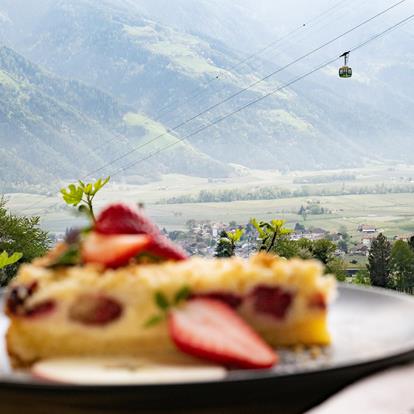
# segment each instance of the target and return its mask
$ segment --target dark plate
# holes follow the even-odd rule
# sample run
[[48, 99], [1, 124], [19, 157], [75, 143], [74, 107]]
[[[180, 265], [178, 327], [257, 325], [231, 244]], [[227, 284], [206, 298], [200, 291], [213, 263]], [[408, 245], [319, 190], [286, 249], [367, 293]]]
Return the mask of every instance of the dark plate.
[[[281, 364], [271, 371], [231, 371], [224, 380], [211, 382], [159, 385], [128, 385], [82, 386], [41, 383], [24, 374], [13, 373], [6, 367], [6, 358], [2, 343], [0, 345], [0, 361], [3, 367], [0, 376], [0, 412], [9, 414], [29, 412], [34, 413], [113, 413], [136, 412], [149, 413], [153, 412], [218, 413], [258, 413], [299, 413], [321, 401], [347, 384], [365, 375], [392, 365], [414, 359], [414, 299], [409, 296], [394, 293], [386, 290], [342, 285], [339, 289], [339, 295], [330, 312], [330, 324], [333, 335], [333, 345], [326, 349], [317, 357], [310, 352], [281, 351]], [[0, 327], [5, 328], [4, 318], [0, 322]]]

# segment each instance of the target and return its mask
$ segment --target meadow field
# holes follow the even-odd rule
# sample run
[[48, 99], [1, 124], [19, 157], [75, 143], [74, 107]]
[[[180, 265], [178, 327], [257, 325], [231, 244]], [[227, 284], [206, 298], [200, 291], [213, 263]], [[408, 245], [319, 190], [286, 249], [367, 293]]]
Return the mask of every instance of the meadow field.
[[[262, 171], [240, 168], [237, 176], [226, 179], [209, 179], [176, 175], [165, 175], [160, 181], [143, 185], [132, 185], [117, 181], [113, 181], [101, 192], [96, 200], [97, 209], [109, 202], [117, 200], [145, 203], [148, 214], [162, 227], [172, 230], [185, 228], [186, 222], [191, 219], [224, 222], [235, 221], [241, 224], [247, 223], [252, 216], [262, 219], [283, 218], [292, 228], [297, 221], [307, 226], [321, 227], [330, 231], [336, 231], [343, 224], [351, 235], [357, 236], [357, 228], [360, 223], [374, 224], [390, 236], [414, 232], [414, 193], [358, 194], [327, 196], [311, 195], [313, 196], [281, 198], [273, 200], [258, 200], [223, 202], [166, 204], [164, 200], [189, 194], [196, 195], [202, 190], [213, 191], [237, 189], [242, 191], [260, 187], [273, 186], [291, 191], [306, 189], [313, 192], [360, 187], [386, 186], [388, 188], [411, 185], [414, 175], [414, 166], [400, 165], [373, 165], [368, 167], [343, 171], [303, 171], [282, 174], [276, 171]], [[57, 187], [56, 192], [46, 196], [18, 193], [6, 195], [9, 207], [14, 211], [41, 216], [43, 227], [52, 232], [60, 234], [80, 220], [60, 199]], [[305, 218], [297, 213], [301, 206], [317, 201], [329, 214], [308, 215]], [[351, 181], [336, 180], [332, 182], [318, 183], [305, 183], [315, 176], [317, 181], [323, 181], [322, 176], [330, 177], [350, 174], [355, 178]]]

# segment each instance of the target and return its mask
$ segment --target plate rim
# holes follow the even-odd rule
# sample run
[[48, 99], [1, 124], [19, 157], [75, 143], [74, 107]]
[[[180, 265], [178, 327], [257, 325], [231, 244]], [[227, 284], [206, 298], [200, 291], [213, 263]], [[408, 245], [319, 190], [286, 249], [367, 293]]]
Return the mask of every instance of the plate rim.
[[[55, 391], [83, 391], [87, 392], [112, 389], [117, 391], [122, 390], [126, 391], [138, 388], [143, 391], [148, 390], [155, 390], [168, 388], [199, 387], [234, 385], [241, 383], [256, 382], [262, 382], [284, 380], [290, 380], [296, 378], [310, 377], [315, 375], [330, 374], [349, 369], [362, 368], [367, 366], [387, 365], [394, 362], [405, 361], [414, 359], [414, 334], [413, 340], [399, 350], [380, 357], [366, 358], [360, 361], [341, 362], [331, 367], [323, 367], [301, 371], [282, 373], [276, 373], [270, 370], [235, 370], [225, 377], [218, 380], [195, 381], [197, 382], [186, 381], [175, 383], [165, 383], [159, 384], [155, 383], [143, 384], [84, 384], [62, 383], [48, 381], [44, 381], [36, 379], [31, 381], [24, 378], [20, 380], [13, 377], [9, 378], [0, 376], [0, 387], [32, 390]], [[342, 290], [355, 291], [390, 297], [409, 302], [414, 306], [414, 296], [384, 288], [362, 285], [355, 285], [338, 282], [338, 292], [339, 296]], [[7, 289], [0, 289], [0, 300], [1, 298]]]

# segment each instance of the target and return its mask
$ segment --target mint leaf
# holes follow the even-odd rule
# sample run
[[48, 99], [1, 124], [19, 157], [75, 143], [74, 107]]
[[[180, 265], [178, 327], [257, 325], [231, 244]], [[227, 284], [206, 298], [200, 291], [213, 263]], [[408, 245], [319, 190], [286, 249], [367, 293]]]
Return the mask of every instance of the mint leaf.
[[67, 250], [60, 255], [56, 260], [47, 267], [52, 268], [53, 268], [61, 266], [72, 266], [76, 265], [80, 263], [80, 252], [79, 245], [77, 244], [73, 244], [69, 246]]
[[154, 326], [161, 322], [165, 319], [165, 315], [154, 315], [154, 316], [150, 318], [145, 322], [144, 327], [146, 327], [146, 328]]
[[183, 286], [176, 294], [174, 300], [174, 304], [178, 304], [182, 301], [186, 300], [190, 295], [191, 294], [190, 290], [188, 286]]
[[157, 305], [160, 309], [164, 311], [168, 309], [170, 306], [169, 302], [165, 295], [161, 292], [160, 293], [159, 291], [155, 293], [155, 301]]

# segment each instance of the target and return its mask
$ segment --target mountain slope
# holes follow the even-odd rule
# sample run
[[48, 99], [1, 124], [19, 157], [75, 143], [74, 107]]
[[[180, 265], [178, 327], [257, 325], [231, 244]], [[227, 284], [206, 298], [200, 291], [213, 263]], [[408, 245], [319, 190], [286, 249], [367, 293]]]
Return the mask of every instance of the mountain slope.
[[[228, 71], [237, 61], [237, 54], [219, 43], [162, 25], [108, 2], [99, 3], [85, 0], [57, 2], [40, 20], [31, 37], [25, 39], [19, 46], [30, 58], [63, 76], [71, 76], [105, 90], [150, 117], [157, 119], [160, 115], [160, 110], [168, 106], [160, 120], [166, 126], [173, 127], [189, 117], [257, 80], [257, 76], [242, 67], [237, 71]], [[189, 142], [207, 155], [224, 163], [240, 163], [249, 167], [270, 168], [318, 168], [351, 165], [359, 161], [358, 155], [344, 148], [339, 151], [335, 140], [321, 132], [325, 122], [318, 113], [319, 109], [300, 99], [291, 90], [285, 90], [206, 131], [189, 138]], [[182, 136], [190, 134], [210, 122], [259, 96], [264, 92], [279, 85], [277, 81], [269, 80], [188, 124], [180, 128], [177, 133]], [[219, 76], [199, 98], [187, 100], [202, 85], [211, 80]], [[303, 122], [310, 124], [309, 128], [297, 128]], [[272, 116], [287, 112], [289, 116]], [[333, 162], [331, 155], [333, 151], [337, 157]], [[325, 146], [326, 152], [320, 151], [320, 146]]]
[[[124, 118], [131, 108], [118, 102], [109, 95], [95, 88], [89, 87], [77, 81], [62, 79], [43, 70], [9, 48], [2, 46], [0, 51], [0, 152], [2, 161], [0, 165], [0, 183], [3, 188], [11, 183], [26, 185], [52, 181], [57, 177], [62, 178], [80, 177], [104, 164], [116, 154], [126, 152], [132, 145], [144, 143], [148, 138], [144, 128], [128, 124]], [[160, 172], [196, 173], [200, 175], [225, 175], [232, 170], [207, 157], [187, 144], [182, 144], [162, 158], [149, 164], [146, 169], [141, 169], [136, 175], [143, 177], [154, 177]], [[165, 138], [161, 143], [166, 143], [178, 138], [170, 136]], [[183, 165], [177, 165], [177, 159], [183, 160]]]
[[[288, 81], [326, 59], [324, 54], [273, 77], [211, 111], [178, 128], [173, 134], [164, 132], [208, 107], [233, 94], [294, 58], [300, 44], [275, 59], [264, 60], [256, 59], [252, 64], [235, 66], [243, 55], [225, 44], [223, 39], [215, 39], [213, 31], [208, 35], [208, 23], [222, 33], [226, 40], [234, 45], [236, 41], [224, 28], [233, 9], [240, 23], [232, 23], [234, 34], [245, 25], [251, 30], [254, 19], [247, 16], [248, 9], [226, 2], [223, 11], [212, 10], [217, 6], [217, 1], [202, 1], [198, 9], [192, 2], [178, 1], [175, 18], [169, 19], [169, 10], [164, 0], [157, 0], [149, 4], [142, 1], [42, 0], [42, 9], [31, 20], [28, 12], [22, 16], [16, 5], [20, 0], [3, 2], [3, 12], [11, 22], [4, 38], [32, 60], [63, 77], [74, 78], [110, 94], [127, 109], [115, 122], [125, 139], [127, 149], [164, 133], [163, 139], [146, 147], [144, 155], [173, 142], [174, 136], [182, 138], [239, 107]], [[182, 155], [182, 146], [164, 155], [158, 155], [145, 164], [145, 171], [153, 173], [177, 171], [198, 174], [229, 174], [228, 163], [236, 163], [255, 168], [301, 169], [340, 168], [357, 165], [368, 159], [380, 160], [389, 159], [412, 162], [414, 145], [411, 132], [414, 125], [410, 112], [414, 107], [411, 95], [391, 82], [392, 76], [398, 78], [400, 73], [410, 76], [406, 65], [399, 66], [394, 57], [381, 61], [382, 52], [364, 67], [355, 66], [356, 76], [350, 81], [337, 79], [337, 67], [331, 67], [246, 109], [208, 129], [189, 137], [184, 147], [188, 149], [188, 159]], [[118, 162], [117, 167], [141, 159], [144, 154], [140, 151]], [[106, 151], [116, 157], [125, 151], [108, 143]], [[133, 175], [140, 174], [141, 165], [127, 171]], [[327, 51], [336, 55], [339, 45]], [[203, 9], [200, 21], [194, 17]], [[203, 30], [196, 32], [197, 20]], [[80, 110], [87, 115], [88, 107]], [[260, 37], [263, 29], [254, 34]], [[95, 113], [93, 119], [100, 122]], [[105, 173], [113, 171], [111, 166]]]
[[[77, 169], [90, 168], [97, 163], [102, 162], [102, 158], [95, 154], [90, 154], [89, 145], [98, 139], [107, 139], [111, 136], [105, 129], [120, 117], [119, 108], [104, 94], [92, 88], [87, 88], [76, 82], [64, 81], [43, 71], [7, 47], [0, 47], [0, 118], [1, 144], [3, 151], [1, 177], [3, 181], [14, 180], [32, 183], [58, 175], [64, 177], [74, 174]], [[5, 166], [8, 159], [18, 158], [21, 162], [13, 170]], [[33, 174], [34, 169], [37, 173]]]

